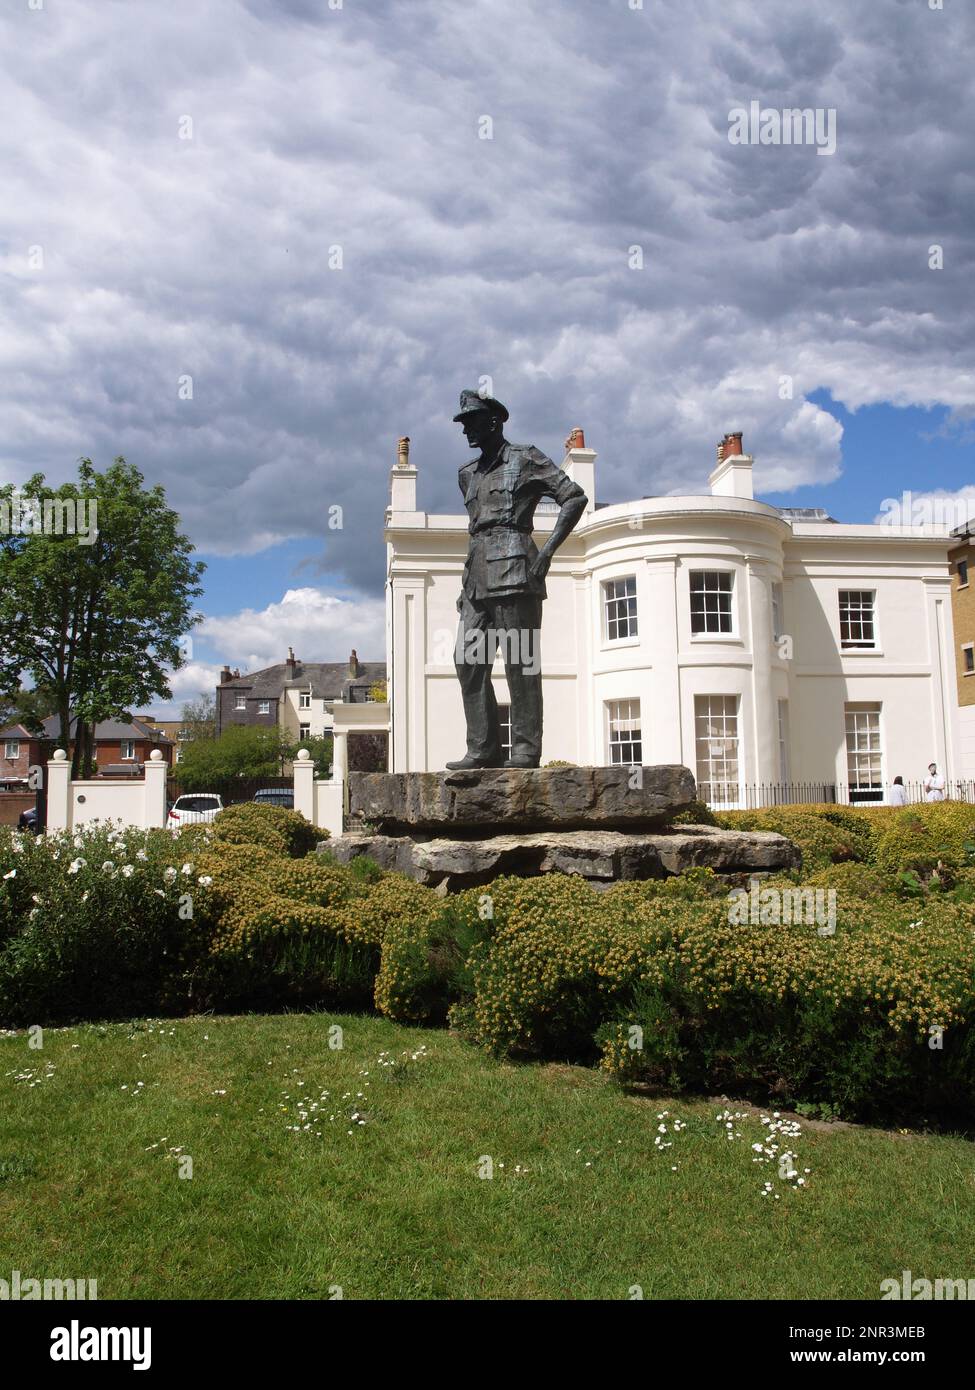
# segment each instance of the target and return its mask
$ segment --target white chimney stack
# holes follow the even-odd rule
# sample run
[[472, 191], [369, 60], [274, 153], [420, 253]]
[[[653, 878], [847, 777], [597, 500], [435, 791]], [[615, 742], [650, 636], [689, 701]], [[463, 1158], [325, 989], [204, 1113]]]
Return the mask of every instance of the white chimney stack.
[[595, 451], [585, 446], [584, 430], [577, 425], [571, 431], [565, 442], [565, 455], [562, 466], [568, 477], [582, 488], [587, 497], [586, 513], [593, 511], [595, 506], [595, 463], [597, 456]]
[[394, 513], [416, 512], [416, 492], [417, 470], [410, 462], [410, 437], [403, 437], [398, 440], [397, 461], [390, 471], [390, 499], [389, 512]]
[[712, 496], [754, 499], [752, 473], [753, 457], [742, 452], [742, 432], [738, 431], [725, 435], [717, 450], [718, 461], [709, 478]]

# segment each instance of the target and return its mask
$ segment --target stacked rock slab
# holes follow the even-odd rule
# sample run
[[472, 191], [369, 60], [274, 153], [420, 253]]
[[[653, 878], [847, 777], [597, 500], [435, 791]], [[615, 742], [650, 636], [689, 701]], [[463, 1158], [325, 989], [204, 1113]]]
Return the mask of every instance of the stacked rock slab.
[[351, 831], [320, 846], [345, 864], [362, 855], [447, 893], [482, 884], [503, 873], [530, 876], [551, 872], [575, 873], [600, 886], [626, 879], [660, 878], [699, 865], [727, 875], [771, 872], [799, 866], [800, 851], [787, 838], [773, 833], [732, 831], [693, 825], [672, 826], [669, 822], [695, 799], [695, 782], [690, 770], [680, 764], [642, 767], [563, 767], [416, 773], [352, 773], [349, 780]]

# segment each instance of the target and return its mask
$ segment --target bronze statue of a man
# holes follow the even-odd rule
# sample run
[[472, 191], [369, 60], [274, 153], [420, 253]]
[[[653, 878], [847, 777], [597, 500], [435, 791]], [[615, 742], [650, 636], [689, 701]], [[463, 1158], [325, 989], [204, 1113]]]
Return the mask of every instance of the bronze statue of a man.
[[[542, 721], [540, 634], [542, 603], [546, 595], [545, 579], [553, 556], [586, 510], [587, 498], [581, 488], [536, 447], [508, 443], [502, 431], [509, 412], [498, 400], [465, 389], [455, 421], [461, 423], [470, 448], [479, 450], [479, 457], [459, 468], [459, 482], [469, 516], [469, 548], [458, 606], [460, 617], [454, 660], [462, 692], [467, 728], [467, 753], [462, 759], [447, 764], [447, 768], [538, 767], [541, 755]], [[498, 709], [491, 681], [492, 666], [499, 644], [502, 648], [510, 697], [511, 752], [503, 762]], [[532, 538], [534, 512], [540, 498], [548, 496], [562, 507], [549, 538], [539, 551]]]

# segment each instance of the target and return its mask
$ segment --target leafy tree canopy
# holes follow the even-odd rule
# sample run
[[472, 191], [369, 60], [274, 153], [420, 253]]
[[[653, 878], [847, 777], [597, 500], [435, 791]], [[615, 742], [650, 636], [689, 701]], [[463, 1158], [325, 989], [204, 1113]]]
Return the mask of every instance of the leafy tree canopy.
[[87, 458], [79, 462], [78, 481], [49, 489], [42, 474], [35, 474], [17, 494], [10, 484], [0, 488], [0, 693], [10, 696], [21, 688], [25, 674], [34, 686], [48, 693], [64, 732], [75, 714], [79, 721], [72, 762], [74, 776], [90, 758], [94, 724], [170, 696], [166, 672], [184, 664], [179, 640], [199, 619], [192, 606], [205, 565], [192, 559], [192, 546], [159, 486], [145, 488], [142, 473], [119, 457], [102, 473]]

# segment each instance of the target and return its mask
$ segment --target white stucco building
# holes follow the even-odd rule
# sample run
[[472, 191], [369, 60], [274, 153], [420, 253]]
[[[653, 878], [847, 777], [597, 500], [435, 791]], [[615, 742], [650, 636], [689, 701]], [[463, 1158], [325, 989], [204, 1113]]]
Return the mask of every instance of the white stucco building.
[[[840, 525], [819, 511], [779, 509], [753, 498], [751, 457], [741, 452], [741, 435], [726, 435], [706, 493], [597, 504], [596, 456], [576, 429], [568, 442], [563, 467], [586, 490], [590, 507], [551, 565], [542, 629], [544, 736], [542, 763], [685, 763], [713, 804], [744, 804], [766, 799], [805, 799], [795, 784], [833, 785], [840, 800], [883, 800], [894, 775], [918, 784], [932, 759], [949, 779], [960, 775], [948, 553], [952, 536], [935, 526]], [[467, 547], [467, 518], [459, 503], [456, 514], [432, 514], [418, 508], [418, 470], [402, 440], [387, 511], [387, 666], [390, 680], [390, 770], [438, 770], [465, 751], [461, 696], [453, 665], [457, 599]], [[552, 528], [556, 507], [536, 513], [536, 539]], [[508, 704], [503, 664], [498, 660], [494, 677], [499, 704]], [[755, 792], [760, 785], [792, 784], [793, 792]]]

